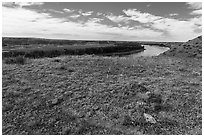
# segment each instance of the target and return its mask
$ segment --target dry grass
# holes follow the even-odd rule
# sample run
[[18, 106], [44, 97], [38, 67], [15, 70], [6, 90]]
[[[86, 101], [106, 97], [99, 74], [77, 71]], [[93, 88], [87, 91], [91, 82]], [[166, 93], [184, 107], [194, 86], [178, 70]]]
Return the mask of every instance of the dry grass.
[[[130, 59], [114, 57], [78, 56], [68, 56], [66, 57], [35, 59], [31, 60], [23, 66], [14, 64], [7, 64], [3, 63], [2, 68], [2, 133], [5, 134], [202, 134], [202, 120], [201, 97], [202, 77], [201, 60], [195, 59], [186, 59], [161, 56], [162, 57]], [[148, 102], [147, 91], [161, 96], [162, 102], [157, 105]], [[157, 123], [153, 124], [145, 122], [142, 116], [143, 112], [150, 114], [156, 119]]]
[[24, 65], [25, 64], [27, 59], [23, 56], [16, 56], [18, 57], [13, 57], [5, 58], [4, 61], [6, 64], [17, 64]]

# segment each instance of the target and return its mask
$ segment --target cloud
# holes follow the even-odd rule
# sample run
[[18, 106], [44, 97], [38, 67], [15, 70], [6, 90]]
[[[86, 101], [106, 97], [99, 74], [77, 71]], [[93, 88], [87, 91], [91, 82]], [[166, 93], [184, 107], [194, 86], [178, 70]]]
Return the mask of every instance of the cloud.
[[74, 10], [69, 9], [65, 8], [65, 9], [62, 10], [69, 13], [74, 12]]
[[190, 13], [192, 15], [202, 15], [202, 9], [198, 9], [200, 10], [195, 10]]
[[[127, 27], [121, 27], [121, 28], [109, 26], [105, 24], [101, 24], [98, 22], [102, 19], [96, 18], [91, 19], [83, 24], [77, 22], [73, 22], [69, 21], [65, 18], [54, 18], [47, 13], [38, 13], [38, 12], [22, 8], [12, 8], [2, 7], [3, 15], [2, 28], [3, 36], [26, 37], [38, 37], [55, 38], [78, 39], [97, 39], [120, 40], [136, 40], [136, 38], [142, 39], [144, 37], [151, 39], [149, 40], [156, 38], [154, 37], [158, 37], [163, 33], [148, 29], [134, 29]], [[115, 34], [110, 35], [113, 32]], [[109, 35], [105, 35], [108, 34], [109, 33]], [[60, 35], [55, 34], [61, 34]]]
[[[76, 39], [91, 39], [124, 40], [142, 40], [179, 41], [187, 41], [187, 40], [197, 36], [200, 31], [202, 26], [201, 17], [195, 17], [188, 20], [180, 20], [162, 17], [153, 15], [149, 13], [143, 13], [137, 10], [125, 10], [127, 17], [122, 15], [118, 15], [118, 16], [111, 14], [113, 18], [112, 19], [116, 21], [122, 21], [121, 19], [125, 17], [125, 19], [130, 20], [136, 20], [142, 24], [137, 27], [132, 27], [126, 26], [114, 27], [107, 24], [102, 24], [102, 18], [98, 17], [93, 18], [89, 18], [88, 21], [84, 21], [83, 23], [70, 21], [65, 18], [55, 18], [48, 13], [40, 13], [36, 11], [27, 9], [21, 7], [15, 8], [2, 7], [2, 32], [3, 36], [11, 36], [38, 37], [53, 38]], [[68, 16], [76, 19], [81, 15], [75, 14]], [[145, 27], [148, 23], [149, 27]], [[144, 19], [145, 16], [148, 19]]]
[[93, 23], [97, 23], [103, 20], [104, 19], [98, 18], [91, 18], [87, 21]]
[[[3, 18], [2, 24], [3, 28], [2, 26], [3, 35], [6, 36], [15, 36], [20, 37], [18, 36], [35, 37], [42, 37], [53, 38], [58, 37], [53, 34], [64, 34], [64, 36], [72, 34], [72, 35], [76, 35], [80, 34], [81, 36], [81, 32], [85, 34], [86, 32], [83, 28], [81, 24], [76, 23], [72, 22], [65, 22], [68, 20], [64, 18], [54, 18], [52, 17], [48, 14], [44, 13], [40, 13], [26, 9], [20, 8], [7, 8], [3, 7], [2, 10], [3, 15], [2, 20]], [[48, 31], [43, 31], [46, 30]]]
[[169, 14], [169, 16], [178, 16], [180, 14], [176, 13], [173, 13]]
[[201, 15], [202, 15], [202, 3], [200, 2], [187, 2], [189, 3], [185, 3], [187, 4], [189, 9], [193, 9], [192, 13], [191, 11], [190, 14], [193, 15], [198, 15], [196, 16]]
[[128, 17], [124, 17], [123, 15], [116, 16], [112, 14], [104, 16], [106, 17], [110, 20], [117, 23], [122, 22], [126, 22], [130, 19]]
[[75, 19], [81, 16], [77, 14], [73, 14], [73, 15], [68, 16], [71, 18], [73, 18]]
[[6, 7], [23, 7], [27, 6], [38, 5], [39, 6], [45, 4], [42, 2], [3, 2], [2, 5]]
[[103, 13], [97, 12], [97, 16], [103, 15]]
[[[158, 20], [152, 23], [152, 27], [156, 29], [162, 30], [163, 32], [167, 32], [168, 35], [166, 35], [170, 38], [177, 40], [185, 41], [192, 38], [197, 36], [198, 34], [194, 32], [195, 30], [200, 29], [201, 29], [201, 26], [198, 25], [201, 25], [201, 20], [197, 18], [195, 18], [187, 20], [180, 20], [168, 18], [164, 18], [159, 20]], [[183, 35], [184, 34], [186, 35]]]
[[2, 2], [2, 6], [9, 7], [13, 7], [11, 6], [15, 5], [15, 2]]
[[137, 21], [141, 23], [145, 23], [152, 22], [156, 20], [160, 19], [163, 17], [153, 15], [148, 13], [143, 13], [139, 11], [136, 9], [129, 9], [127, 10], [123, 10], [123, 11], [126, 15], [131, 17], [131, 20]]
[[65, 12], [61, 11], [60, 11], [52, 9], [48, 9], [48, 11], [52, 11], [51, 12], [63, 14]]
[[15, 4], [19, 5], [21, 7], [27, 6], [38, 5], [43, 5], [45, 3], [41, 2], [15, 2]]
[[190, 7], [187, 8], [194, 9], [202, 9], [202, 2], [189, 2], [185, 3]]
[[81, 10], [79, 10], [79, 13], [84, 16], [88, 16], [92, 15], [93, 11], [84, 12]]
[[202, 29], [202, 16], [198, 16], [200, 17], [196, 17], [189, 19], [190, 22], [201, 29]]
[[113, 27], [105, 25], [99, 23], [95, 23], [87, 22], [86, 24], [85, 22], [86, 29], [87, 27], [89, 31], [91, 30], [95, 33], [96, 37], [97, 35], [102, 38], [104, 39], [117, 40], [131, 40], [142, 39], [151, 40], [157, 38], [155, 37], [159, 37], [163, 34], [161, 32], [152, 30], [151, 29], [143, 28], [134, 29], [127, 26], [119, 27]]
[[[167, 18], [159, 16], [154, 15], [149, 13], [143, 13], [139, 11], [136, 9], [129, 9], [127, 10], [123, 10], [123, 11], [126, 15], [130, 17], [131, 20], [137, 21], [144, 25], [145, 26], [147, 26], [153, 29], [159, 30], [159, 31], [163, 32], [163, 37], [169, 38], [180, 41], [178, 40], [184, 41], [191, 38], [196, 36], [198, 34], [194, 33], [194, 30], [201, 29], [201, 25], [202, 25], [201, 21], [201, 17], [198, 17], [187, 20], [180, 20], [171, 18]], [[186, 35], [183, 35], [184, 34]]]

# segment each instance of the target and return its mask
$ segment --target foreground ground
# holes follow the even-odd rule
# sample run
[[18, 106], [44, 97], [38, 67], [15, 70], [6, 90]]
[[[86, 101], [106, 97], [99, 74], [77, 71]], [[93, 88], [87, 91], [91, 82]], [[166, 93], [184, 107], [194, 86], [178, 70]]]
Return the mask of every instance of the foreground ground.
[[[202, 78], [201, 59], [185, 59], [174, 57], [168, 57], [162, 56], [150, 58], [143, 58], [133, 59], [121, 57], [73, 56], [37, 59], [28, 59], [26, 65], [10, 64], [2, 63], [2, 133], [5, 134], [202, 134], [202, 110], [201, 106]], [[160, 108], [156, 109], [147, 103], [147, 92], [155, 93], [161, 95], [162, 101]], [[149, 114], [155, 118], [156, 123], [150, 123], [144, 120], [143, 112]]]

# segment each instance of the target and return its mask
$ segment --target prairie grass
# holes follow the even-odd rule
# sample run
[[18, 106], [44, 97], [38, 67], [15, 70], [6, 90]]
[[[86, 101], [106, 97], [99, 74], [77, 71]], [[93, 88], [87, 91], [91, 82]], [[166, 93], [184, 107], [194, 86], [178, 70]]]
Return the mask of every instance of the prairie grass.
[[[67, 44], [62, 42], [61, 45], [59, 40], [58, 39], [59, 43], [57, 45], [56, 42], [51, 40], [51, 42], [50, 43], [44, 42], [40, 40], [39, 43], [31, 42], [32, 41], [26, 41], [26, 39], [20, 40], [16, 39], [17, 41], [16, 43], [12, 43], [12, 41], [10, 41], [4, 40], [4, 45], [8, 45], [7, 46], [3, 46], [3, 57], [11, 57], [22, 56], [22, 55], [26, 57], [31, 58], [56, 57], [62, 55], [73, 55], [96, 54], [101, 55], [109, 53], [123, 53], [123, 52], [127, 54], [128, 52], [137, 51], [139, 52], [145, 48], [142, 45], [137, 42], [114, 42], [110, 43], [102, 44], [99, 42], [93, 42], [91, 43], [84, 41], [85, 42], [75, 41], [74, 45], [71, 41], [70, 45], [69, 42]], [[23, 44], [18, 44], [20, 43], [25, 43]], [[24, 44], [27, 43], [28, 42], [28, 44]]]
[[[155, 57], [139, 58], [132, 60], [128, 58], [91, 56], [62, 56], [54, 58], [30, 59], [29, 63], [24, 64], [24, 66], [7, 64], [3, 62], [2, 67], [2, 134], [42, 134], [50, 135], [71, 134], [108, 134], [121, 134], [125, 135], [130, 134], [155, 134], [159, 135], [198, 134], [202, 134], [202, 101], [201, 97], [202, 89], [202, 69], [201, 60], [162, 56]], [[146, 122], [142, 117], [144, 112], [155, 118], [156, 124]], [[158, 94], [150, 99], [148, 94]], [[61, 70], [61, 66], [67, 68]], [[60, 59], [59, 62], [54, 60]]]
[[4, 61], [6, 64], [17, 64], [24, 65], [25, 64], [27, 59], [23, 56], [16, 56], [18, 57], [13, 57], [5, 58]]

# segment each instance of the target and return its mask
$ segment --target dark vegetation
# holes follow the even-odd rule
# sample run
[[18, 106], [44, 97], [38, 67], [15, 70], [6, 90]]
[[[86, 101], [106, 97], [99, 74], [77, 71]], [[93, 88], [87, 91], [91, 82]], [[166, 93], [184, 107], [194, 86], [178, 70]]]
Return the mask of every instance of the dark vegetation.
[[91, 54], [95, 54], [99, 55], [115, 53], [127, 53], [132, 51], [136, 51], [139, 52], [145, 48], [140, 44], [136, 42], [126, 42], [106, 41], [83, 41], [63, 40], [51, 40], [45, 39], [25, 38], [2, 38], [3, 44], [3, 57], [9, 57], [24, 56], [30, 58], [52, 57], [54, 57], [62, 55], [76, 55]]
[[80, 45], [74, 46], [67, 46], [59, 47], [51, 45], [47, 45], [46, 47], [27, 49], [18, 49], [10, 50], [7, 52], [3, 52], [3, 57], [9, 57], [24, 56], [29, 58], [33, 58], [50, 57], [54, 57], [62, 55], [78, 55], [89, 54], [93, 54], [102, 55], [108, 53], [122, 52], [126, 52], [135, 50], [139, 51], [144, 50], [144, 47], [134, 43], [135, 44], [125, 44], [125, 46], [122, 45], [122, 44], [115, 46], [117, 45], [106, 45], [104, 46], [102, 45], [94, 47], [92, 46], [84, 46]]
[[4, 62], [7, 64], [17, 64], [24, 65], [25, 64], [27, 59], [23, 56], [18, 56], [14, 57], [9, 57], [4, 59]]

